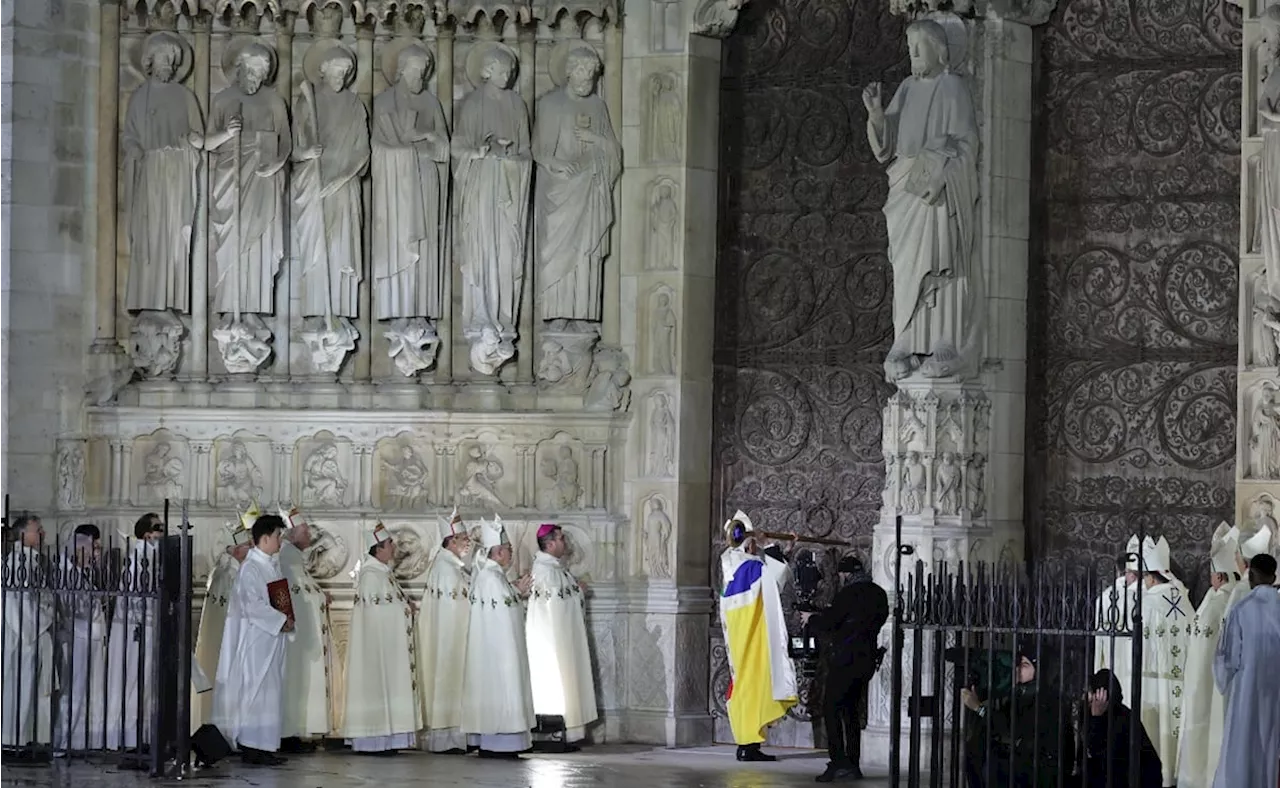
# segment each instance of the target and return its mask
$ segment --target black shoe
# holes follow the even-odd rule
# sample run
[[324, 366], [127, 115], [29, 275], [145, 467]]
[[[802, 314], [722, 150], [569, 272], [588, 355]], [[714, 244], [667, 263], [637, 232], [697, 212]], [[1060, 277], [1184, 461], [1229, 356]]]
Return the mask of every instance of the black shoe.
[[498, 752], [481, 749], [478, 752], [478, 757], [485, 759], [514, 760], [521, 760], [520, 754], [516, 752]]
[[267, 766], [277, 766], [285, 764], [288, 760], [269, 752], [245, 747], [241, 747], [241, 757], [243, 762], [250, 765]]
[[313, 741], [305, 741], [298, 737], [290, 737], [281, 740], [280, 752], [303, 754], [314, 752], [317, 748], [317, 743]]
[[857, 766], [838, 766], [832, 763], [828, 763], [826, 770], [815, 778], [816, 782], [823, 783], [840, 782], [863, 779], [863, 775]]
[[739, 746], [736, 753], [736, 759], [741, 762], [772, 762], [777, 760], [776, 756], [766, 754], [762, 752], [759, 744]]
[[452, 748], [447, 750], [439, 752], [433, 754], [444, 755], [466, 755], [468, 752], [468, 750], [461, 748]]

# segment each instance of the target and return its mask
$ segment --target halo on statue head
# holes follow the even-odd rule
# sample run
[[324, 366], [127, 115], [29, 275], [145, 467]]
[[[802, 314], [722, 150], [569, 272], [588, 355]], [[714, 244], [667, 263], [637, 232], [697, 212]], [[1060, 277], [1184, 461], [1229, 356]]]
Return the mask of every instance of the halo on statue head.
[[175, 72], [172, 80], [175, 84], [183, 82], [192, 71], [194, 63], [194, 52], [190, 43], [174, 32], [166, 31], [160, 31], [149, 34], [133, 52], [132, 65], [145, 77], [150, 77], [145, 67], [145, 61], [147, 53], [161, 44], [168, 44], [176, 47], [179, 52], [179, 58], [175, 66]]
[[435, 69], [435, 57], [419, 40], [411, 38], [398, 38], [391, 41], [381, 49], [381, 60], [380, 67], [389, 85], [395, 85], [398, 79], [399, 63], [401, 57], [406, 51], [415, 50], [428, 61], [428, 69], [423, 78], [428, 78]]
[[567, 71], [569, 56], [576, 51], [590, 52], [595, 58], [599, 66], [598, 73], [603, 70], [603, 60], [598, 50], [589, 42], [582, 40], [571, 40], [558, 43], [551, 51], [548, 62], [548, 72], [553, 83], [558, 87], [564, 86], [567, 78]]
[[468, 80], [474, 88], [479, 88], [483, 83], [482, 73], [486, 56], [494, 50], [499, 50], [505, 53], [510, 59], [513, 66], [513, 75], [518, 72], [520, 65], [516, 53], [508, 46], [500, 42], [477, 42], [468, 51], [465, 61], [465, 70]]
[[325, 84], [321, 68], [322, 64], [334, 58], [342, 58], [346, 60], [350, 67], [344, 88], [352, 84], [356, 76], [357, 62], [354, 53], [344, 45], [335, 40], [328, 39], [317, 42], [310, 47], [303, 58], [303, 73], [305, 78], [314, 85]]
[[251, 48], [256, 48], [264, 52], [268, 60], [268, 72], [263, 84], [270, 84], [274, 79], [277, 68], [277, 55], [273, 48], [254, 37], [246, 36], [240, 36], [229, 41], [223, 51], [221, 60], [222, 70], [225, 77], [229, 82], [235, 82], [236, 62], [244, 51]]

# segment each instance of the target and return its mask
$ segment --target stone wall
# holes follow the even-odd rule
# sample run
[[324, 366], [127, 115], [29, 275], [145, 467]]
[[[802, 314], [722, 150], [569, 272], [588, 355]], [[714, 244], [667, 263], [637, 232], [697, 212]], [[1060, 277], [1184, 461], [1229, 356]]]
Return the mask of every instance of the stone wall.
[[1026, 522], [1032, 563], [1110, 567], [1142, 517], [1150, 534], [1168, 536], [1181, 577], [1191, 586], [1203, 587], [1208, 543], [1218, 521], [1232, 519], [1236, 440], [1237, 277], [1239, 221], [1241, 10], [1227, 2], [1187, 0], [1159, 5], [1137, 0], [1109, 3], [1102, 24], [1095, 1], [1062, 0], [1041, 36], [1035, 143], [1038, 193], [1033, 216], [1038, 252], [1031, 270]]
[[93, 141], [97, 71], [97, 4], [88, 0], [14, 0], [3, 5], [4, 60], [3, 65], [3, 184], [4, 260], [2, 320], [3, 374], [3, 487], [14, 507], [48, 511], [55, 498], [55, 440], [61, 431], [77, 429], [83, 388], [84, 328], [91, 317], [85, 284], [93, 280], [88, 265], [95, 238], [91, 201], [95, 152]]

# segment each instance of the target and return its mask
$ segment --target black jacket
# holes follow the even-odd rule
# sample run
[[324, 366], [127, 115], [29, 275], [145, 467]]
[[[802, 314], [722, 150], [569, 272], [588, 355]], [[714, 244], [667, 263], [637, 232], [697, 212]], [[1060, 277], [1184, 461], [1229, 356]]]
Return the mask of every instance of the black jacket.
[[[1109, 715], [1093, 717], [1085, 707], [1081, 724], [1082, 737], [1084, 741], [1083, 756], [1080, 767], [1083, 788], [1131, 788], [1129, 780], [1129, 768], [1131, 748], [1131, 733], [1136, 723], [1140, 763], [1138, 784], [1132, 788], [1161, 788], [1163, 781], [1161, 760], [1140, 721], [1135, 719], [1127, 705], [1116, 704]], [[1107, 775], [1108, 763], [1112, 774], [1110, 784]]]
[[872, 582], [867, 580], [849, 583], [838, 591], [827, 609], [813, 616], [809, 622], [809, 630], [818, 637], [822, 645], [822, 654], [829, 667], [846, 669], [850, 679], [869, 679], [875, 674], [878, 636], [889, 615], [886, 591]]

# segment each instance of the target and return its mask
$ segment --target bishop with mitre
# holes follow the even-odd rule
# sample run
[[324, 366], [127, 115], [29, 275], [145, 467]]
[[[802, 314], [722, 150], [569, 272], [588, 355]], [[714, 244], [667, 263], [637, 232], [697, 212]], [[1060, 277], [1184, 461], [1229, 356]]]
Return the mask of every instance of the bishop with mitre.
[[795, 670], [788, 652], [788, 637], [780, 594], [791, 576], [785, 557], [778, 546], [760, 544], [748, 515], [739, 510], [724, 526], [728, 547], [721, 555], [721, 566], [724, 585], [719, 606], [731, 675], [727, 708], [732, 732], [738, 747], [736, 755], [738, 761], [774, 761], [777, 757], [761, 752], [768, 726], [782, 717], [798, 700]]
[[422, 748], [435, 753], [466, 754], [467, 738], [461, 727], [463, 700], [463, 676], [469, 627], [472, 541], [455, 507], [449, 522], [440, 524], [440, 542], [433, 549], [426, 575], [426, 586], [417, 621], [419, 683], [418, 687], [426, 736], [419, 744]]
[[1169, 545], [1163, 536], [1157, 542], [1148, 536], [1143, 542], [1142, 553], [1142, 688], [1140, 718], [1161, 760], [1165, 786], [1176, 786], [1179, 740], [1183, 718], [1182, 708], [1186, 655], [1190, 637], [1193, 611], [1186, 586], [1172, 574]]
[[[201, 611], [195, 649], [196, 663], [206, 677], [216, 677], [228, 607], [241, 566], [252, 547], [251, 528], [260, 513], [255, 503], [247, 512], [240, 516], [238, 524], [225, 529], [225, 542], [207, 579], [206, 592]], [[213, 705], [213, 692], [196, 693], [194, 687], [191, 708], [191, 729], [195, 731], [209, 720]]]
[[1132, 662], [1133, 656], [1131, 635], [1141, 587], [1138, 581], [1138, 565], [1141, 545], [1137, 535], [1133, 535], [1127, 544], [1125, 552], [1118, 562], [1119, 572], [1113, 584], [1104, 588], [1096, 604], [1098, 630], [1106, 633], [1095, 638], [1095, 650], [1094, 671], [1108, 669], [1120, 684], [1124, 698], [1132, 698]]
[[415, 672], [414, 605], [395, 577], [391, 564], [396, 549], [391, 532], [381, 523], [365, 535], [369, 558], [356, 568], [357, 585], [350, 622], [341, 730], [341, 735], [357, 753], [389, 753], [415, 747], [417, 730], [421, 727]]
[[288, 527], [279, 552], [280, 569], [289, 584], [296, 621], [294, 634], [286, 646], [285, 691], [282, 727], [283, 748], [289, 751], [303, 751], [314, 749], [313, 740], [322, 738], [331, 731], [329, 688], [331, 646], [328, 596], [318, 585], [306, 569], [304, 552], [312, 543], [312, 534], [305, 516], [296, 508], [281, 509], [279, 514]]
[[528, 658], [533, 678], [532, 688], [535, 714], [540, 718], [563, 717], [566, 745], [585, 739], [585, 727], [598, 717], [585, 618], [585, 585], [576, 579], [561, 563], [567, 548], [563, 530], [555, 524], [543, 524], [537, 531], [538, 551], [531, 570], [532, 584], [528, 605], [526, 629]]
[[[1273, 536], [1272, 530], [1267, 525], [1263, 525], [1247, 538], [1241, 535], [1239, 542], [1237, 569], [1243, 576], [1248, 570], [1251, 560], [1258, 555], [1268, 553]], [[1229, 611], [1252, 591], [1248, 582], [1236, 583], [1226, 607]]]
[[1238, 547], [1238, 530], [1222, 522], [1213, 535], [1210, 551], [1210, 573], [1211, 587], [1199, 605], [1192, 622], [1183, 681], [1182, 722], [1177, 784], [1181, 788], [1211, 788], [1221, 750], [1226, 709], [1225, 698], [1214, 684], [1213, 663], [1225, 619], [1228, 601], [1239, 578], [1236, 572], [1236, 555]]
[[294, 619], [286, 613], [291, 602], [277, 559], [285, 523], [276, 514], [257, 517], [252, 529], [253, 545], [240, 569], [229, 604], [215, 682], [212, 721], [231, 745], [239, 748], [246, 762], [259, 765], [279, 765], [285, 761], [275, 754], [280, 747], [286, 637], [294, 630]]
[[468, 734], [468, 743], [478, 746], [482, 758], [518, 758], [519, 753], [531, 748], [535, 717], [525, 636], [525, 610], [523, 598], [529, 591], [533, 579], [526, 575], [513, 585], [505, 575], [512, 562], [512, 548], [497, 517], [494, 523], [481, 522], [481, 550], [475, 559], [470, 597], [470, 613], [461, 728]]

